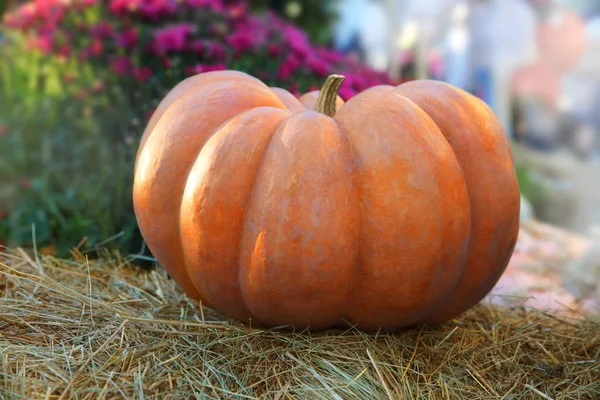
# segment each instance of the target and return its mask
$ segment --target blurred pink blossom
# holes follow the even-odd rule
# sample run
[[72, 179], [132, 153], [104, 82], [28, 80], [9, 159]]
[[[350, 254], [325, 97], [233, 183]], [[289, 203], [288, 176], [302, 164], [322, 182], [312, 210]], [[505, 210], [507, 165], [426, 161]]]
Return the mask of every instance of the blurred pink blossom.
[[145, 66], [141, 67], [137, 67], [133, 68], [133, 75], [137, 81], [142, 82], [144, 82], [148, 80], [152, 77], [153, 73], [153, 71], [148, 67]]
[[248, 50], [252, 47], [254, 43], [253, 38], [253, 32], [249, 30], [239, 30], [227, 36], [227, 43], [235, 50], [241, 52]]
[[309, 57], [307, 60], [307, 65], [311, 71], [318, 75], [319, 76], [325, 76], [330, 73], [331, 68], [329, 64], [328, 64], [324, 61], [316, 57]]
[[185, 23], [180, 23], [182, 24], [172, 25], [158, 30], [154, 32], [155, 46], [156, 50], [160, 52], [179, 51], [185, 48], [188, 37], [194, 32], [196, 28], [193, 24]]
[[225, 7], [222, 0], [186, 0], [186, 4], [192, 7], [197, 8], [207, 7], [216, 11], [222, 11], [226, 8]]
[[115, 73], [119, 75], [122, 75], [127, 73], [130, 72], [131, 68], [131, 62], [128, 57], [124, 56], [117, 56], [115, 57], [114, 57], [111, 63], [111, 70]]
[[295, 26], [286, 23], [282, 27], [282, 32], [284, 36], [284, 39], [293, 53], [299, 57], [304, 57], [308, 55], [311, 51], [311, 49], [306, 33], [301, 30]]
[[112, 36], [114, 32], [114, 28], [113, 27], [110, 23], [105, 21], [102, 21], [97, 24], [91, 28], [91, 33], [93, 37], [102, 38], [104, 38]]
[[125, 47], [132, 47], [137, 44], [139, 35], [137, 31], [134, 27], [129, 27], [117, 35], [116, 39], [116, 43], [120, 46]]
[[300, 64], [299, 60], [291, 53], [281, 64], [277, 72], [277, 77], [283, 80], [288, 79], [298, 68]]

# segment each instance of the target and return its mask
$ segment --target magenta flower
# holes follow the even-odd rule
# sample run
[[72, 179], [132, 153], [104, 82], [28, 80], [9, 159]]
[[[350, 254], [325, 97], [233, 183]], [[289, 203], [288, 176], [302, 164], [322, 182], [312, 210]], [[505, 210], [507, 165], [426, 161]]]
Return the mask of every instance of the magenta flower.
[[295, 81], [288, 86], [287, 90], [296, 97], [300, 97], [301, 94], [298, 89], [298, 85]]
[[111, 70], [115, 73], [119, 75], [123, 75], [131, 71], [131, 61], [125, 56], [115, 56], [111, 62]]
[[144, 82], [148, 80], [152, 77], [153, 73], [153, 71], [148, 67], [143, 66], [145, 67], [137, 67], [133, 69], [133, 75], [137, 81], [142, 82]]
[[155, 43], [154, 46], [157, 51], [160, 52], [179, 51], [184, 49], [189, 36], [194, 32], [196, 28], [193, 24], [183, 23], [182, 24], [172, 25], [154, 32], [154, 39]]
[[225, 8], [224, 4], [222, 0], [186, 0], [186, 4], [191, 7], [196, 8], [203, 8], [205, 7], [211, 9], [215, 11], [223, 11]]
[[54, 43], [54, 37], [53, 33], [49, 32], [41, 33], [37, 40], [37, 46], [35, 46], [45, 54], [49, 54], [52, 51]]
[[342, 53], [336, 50], [332, 50], [320, 47], [315, 49], [315, 53], [317, 57], [327, 62], [335, 64], [338, 63], [342, 62], [344, 57]]
[[173, 0], [111, 0], [109, 6], [110, 12], [117, 16], [121, 16], [130, 13], [139, 13], [141, 16], [155, 20], [164, 15], [173, 14], [177, 9], [177, 1]]
[[238, 2], [237, 4], [231, 5], [229, 6], [227, 10], [230, 17], [235, 19], [247, 16], [248, 11], [248, 7], [247, 3], [243, 2]]
[[347, 85], [342, 85], [342, 86], [339, 91], [339, 96], [345, 101], [349, 100], [352, 97], [358, 93], [353, 89]]
[[132, 47], [136, 45], [138, 41], [139, 36], [137, 30], [133, 27], [129, 27], [119, 34], [118, 34], [116, 38], [116, 42], [119, 46], [124, 47]]
[[319, 76], [324, 76], [328, 75], [331, 69], [330, 65], [318, 58], [314, 57], [309, 57], [307, 60], [307, 65], [310, 70]]
[[152, 19], [156, 20], [165, 15], [169, 15], [175, 13], [177, 9], [176, 0], [146, 0], [140, 2], [139, 9], [140, 15]]
[[121, 15], [126, 13], [129, 11], [137, 8], [139, 1], [123, 0], [111, 0], [109, 7], [110, 12], [116, 15]]
[[105, 21], [100, 22], [91, 28], [91, 33], [93, 37], [98, 38], [107, 38], [112, 36], [114, 32], [114, 30], [111, 24]]
[[277, 43], [272, 43], [267, 46], [267, 51], [269, 55], [275, 57], [281, 54], [283, 50], [281, 45]]
[[282, 28], [284, 39], [293, 53], [302, 58], [308, 55], [311, 51], [311, 50], [306, 33], [294, 26], [290, 24], [285, 24]]
[[254, 44], [253, 39], [253, 33], [248, 30], [239, 30], [227, 36], [227, 43], [235, 50], [239, 52], [245, 51], [251, 48]]
[[165, 57], [162, 57], [161, 60], [161, 66], [162, 64], [163, 68], [168, 69], [172, 67], [172, 62], [169, 58]]
[[89, 54], [95, 56], [99, 56], [102, 54], [103, 48], [103, 41], [97, 38], [94, 38], [91, 45], [89, 49]]
[[280, 79], [285, 80], [289, 78], [298, 68], [300, 64], [299, 60], [291, 53], [281, 64], [277, 72], [277, 77]]

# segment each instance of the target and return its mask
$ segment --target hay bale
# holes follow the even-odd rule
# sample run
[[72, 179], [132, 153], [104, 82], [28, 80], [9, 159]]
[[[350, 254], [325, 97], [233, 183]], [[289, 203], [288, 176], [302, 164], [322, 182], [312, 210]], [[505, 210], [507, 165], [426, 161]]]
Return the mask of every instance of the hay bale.
[[111, 398], [238, 398], [419, 399], [556, 399], [561, 398], [600, 399], [600, 324], [588, 319], [569, 319], [555, 313], [497, 306], [479, 306], [459, 319], [435, 329], [427, 327], [396, 333], [369, 335], [354, 330], [317, 333], [254, 330], [226, 320], [221, 316], [187, 299], [162, 270], [144, 271], [117, 257], [91, 262], [81, 257], [68, 261], [45, 257], [37, 259], [20, 250], [12, 250], [0, 255], [0, 398], [96, 399]]

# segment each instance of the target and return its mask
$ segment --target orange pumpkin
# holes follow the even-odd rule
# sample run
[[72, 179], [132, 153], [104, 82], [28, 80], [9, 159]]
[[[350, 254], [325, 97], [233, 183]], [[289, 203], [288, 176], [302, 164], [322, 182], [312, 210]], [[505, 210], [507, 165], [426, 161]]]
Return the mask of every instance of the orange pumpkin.
[[148, 123], [139, 148], [135, 171], [134, 204], [141, 232], [154, 256], [188, 295], [226, 315], [259, 326], [289, 325], [315, 330], [338, 325], [355, 325], [362, 330], [391, 329], [421, 323], [438, 323], [452, 319], [480, 301], [498, 281], [511, 256], [517, 238], [520, 197], [509, 143], [493, 112], [478, 98], [442, 82], [413, 81], [396, 87], [380, 86], [368, 89], [344, 103], [336, 94], [344, 77], [331, 75], [320, 93], [309, 93], [298, 99], [280, 88], [270, 88], [251, 76], [233, 70], [198, 74], [178, 84], [163, 100]]

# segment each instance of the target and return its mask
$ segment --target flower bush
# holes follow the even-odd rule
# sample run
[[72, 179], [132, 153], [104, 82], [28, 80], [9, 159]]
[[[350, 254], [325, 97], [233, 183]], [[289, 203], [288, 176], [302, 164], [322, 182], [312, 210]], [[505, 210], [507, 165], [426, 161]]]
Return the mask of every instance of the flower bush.
[[201, 72], [228, 68], [243, 70], [262, 79], [268, 84], [285, 87], [296, 94], [319, 86], [327, 74], [334, 72], [346, 75], [347, 79], [341, 90], [341, 96], [347, 99], [356, 93], [376, 84], [391, 83], [386, 73], [374, 71], [334, 50], [312, 45], [304, 31], [269, 12], [260, 16], [249, 13], [247, 2], [218, 0], [111, 0], [106, 3], [98, 0], [34, 0], [5, 17], [5, 27], [26, 33], [30, 48], [65, 58], [74, 57], [81, 61], [111, 66], [112, 71], [121, 77], [152, 85], [164, 90], [187, 76]]
[[286, 88], [295, 94], [318, 88], [329, 73], [341, 73], [347, 77], [339, 93], [346, 99], [371, 86], [392, 82], [386, 74], [374, 71], [334, 50], [314, 45], [303, 31], [269, 12], [259, 15], [251, 13], [246, 2], [218, 0], [36, 0], [28, 2], [5, 16], [3, 23], [6, 44], [0, 50], [5, 61], [0, 66], [0, 101], [11, 106], [0, 108], [0, 180], [11, 183], [0, 189], [0, 240], [16, 245], [50, 246], [63, 254], [76, 245], [79, 250], [96, 247], [112, 236], [112, 244], [128, 253], [139, 251], [142, 242], [133, 216], [130, 191], [135, 150], [145, 123], [158, 103], [170, 88], [189, 75], [212, 70], [233, 69], [244, 71], [261, 79], [267, 84]]

